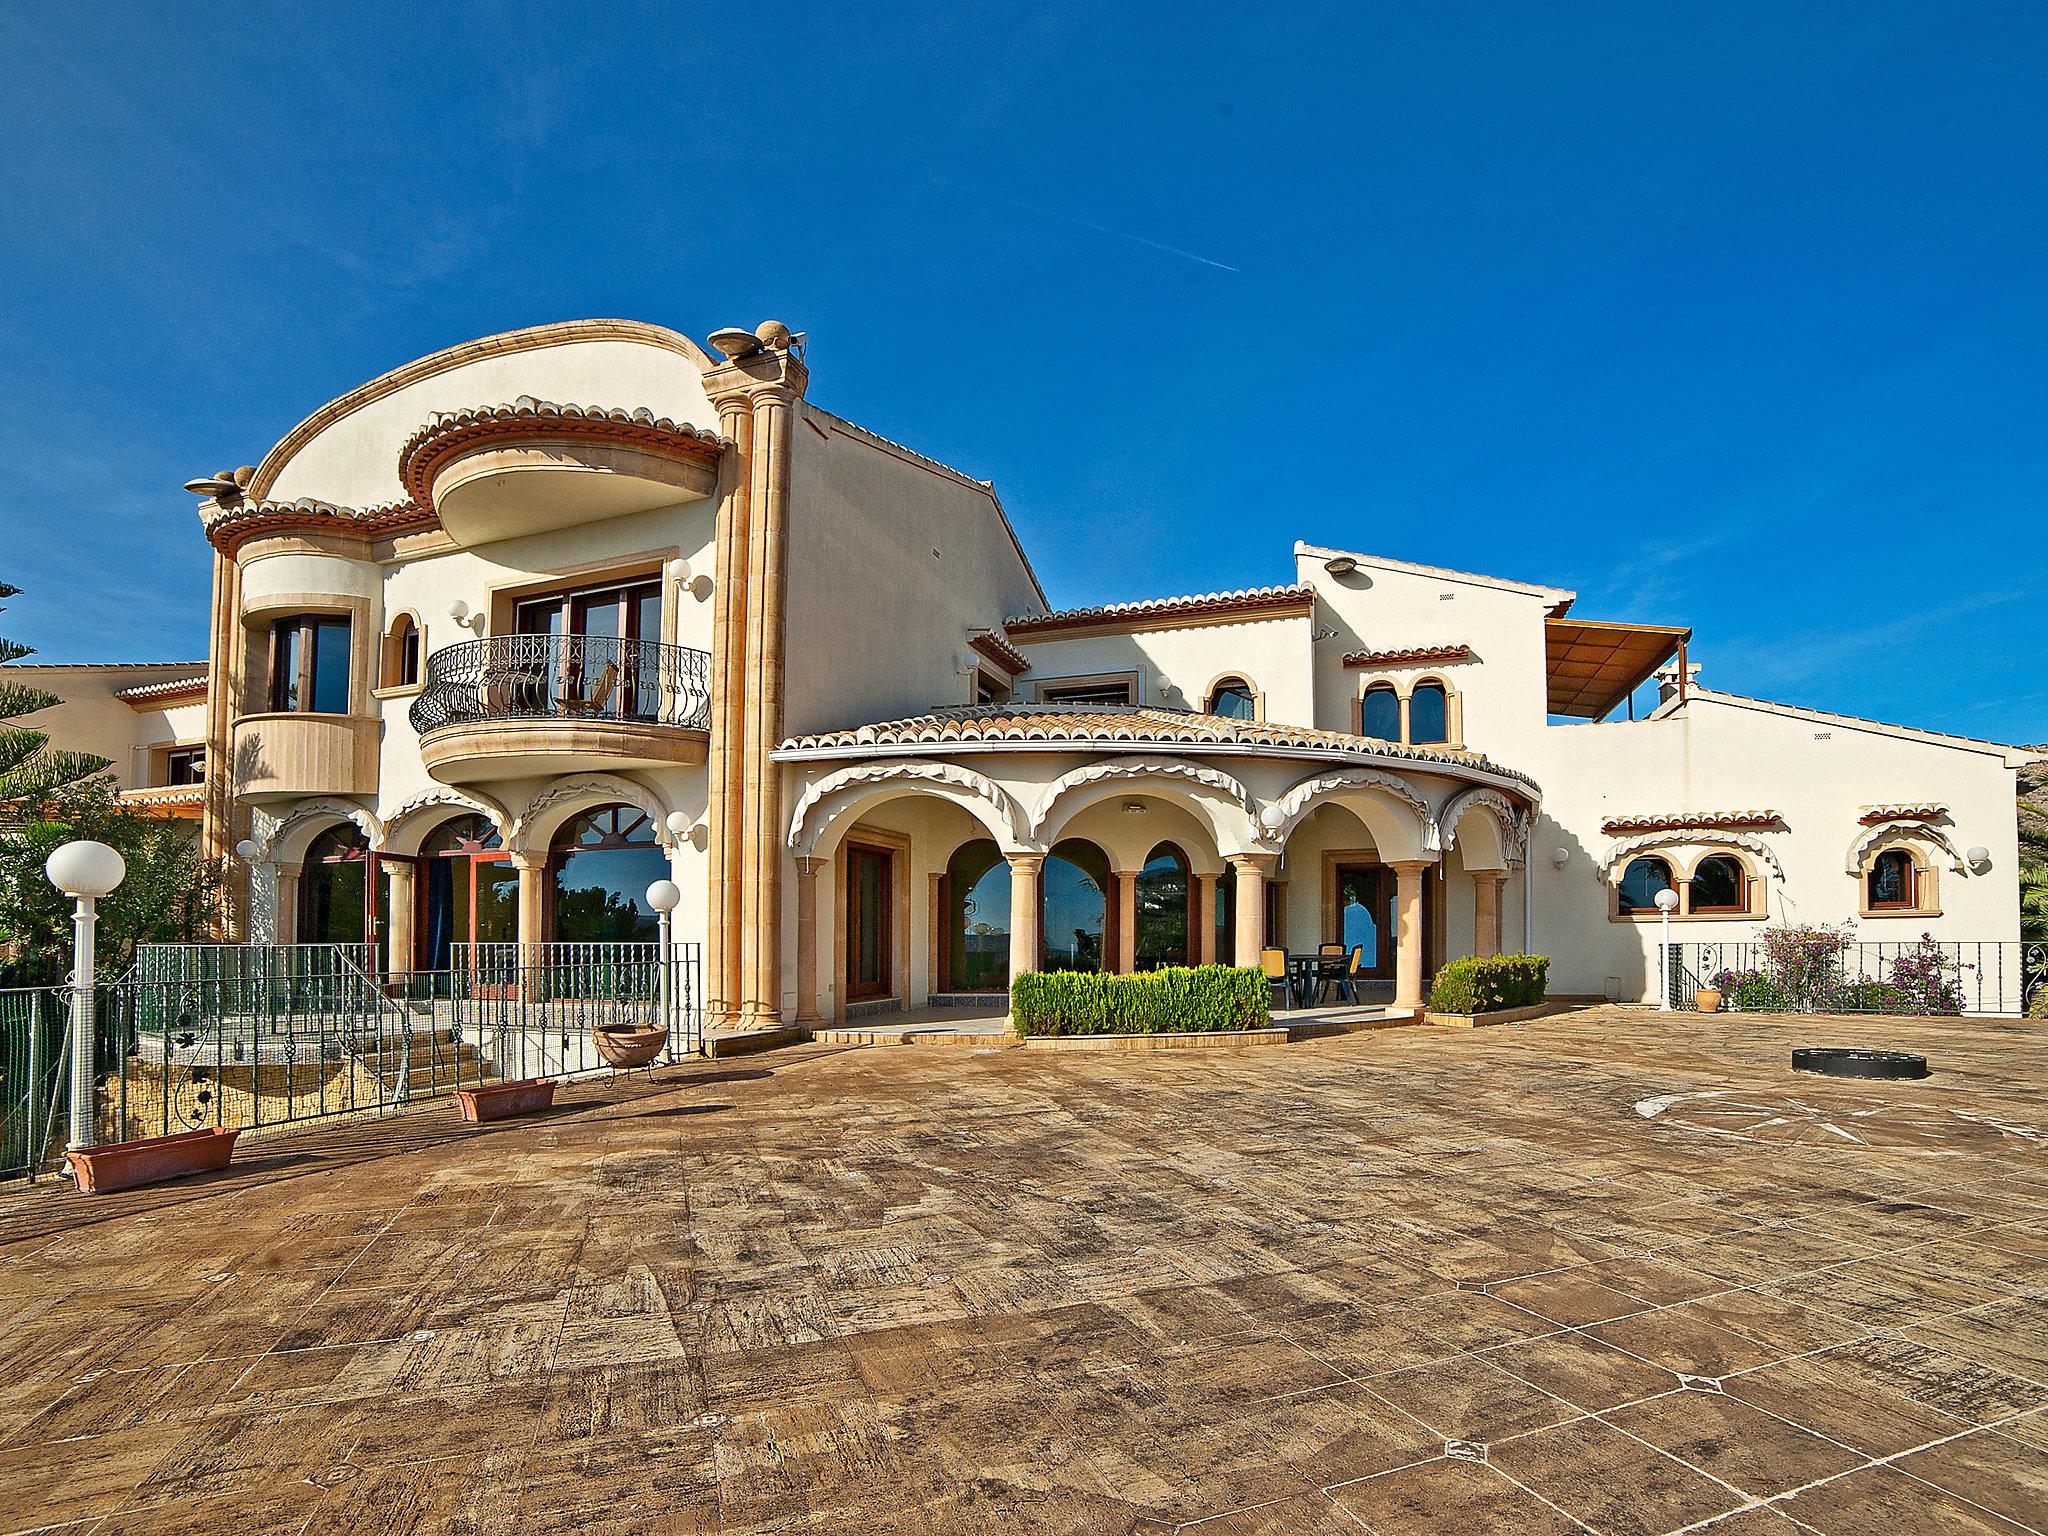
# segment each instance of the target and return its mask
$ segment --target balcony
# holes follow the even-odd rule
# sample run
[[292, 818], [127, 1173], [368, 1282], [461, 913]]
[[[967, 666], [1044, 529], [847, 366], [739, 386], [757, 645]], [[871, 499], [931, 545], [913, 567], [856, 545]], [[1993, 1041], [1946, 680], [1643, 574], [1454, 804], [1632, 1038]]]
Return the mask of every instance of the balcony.
[[572, 771], [702, 763], [708, 754], [710, 654], [688, 647], [606, 637], [513, 634], [470, 641], [436, 651], [427, 658], [423, 687], [408, 716], [420, 737], [422, 761], [435, 778], [452, 785]]
[[377, 789], [379, 721], [373, 717], [311, 712], [271, 712], [243, 716], [234, 726], [231, 754], [232, 773], [238, 796], [258, 802], [318, 795], [373, 796]]

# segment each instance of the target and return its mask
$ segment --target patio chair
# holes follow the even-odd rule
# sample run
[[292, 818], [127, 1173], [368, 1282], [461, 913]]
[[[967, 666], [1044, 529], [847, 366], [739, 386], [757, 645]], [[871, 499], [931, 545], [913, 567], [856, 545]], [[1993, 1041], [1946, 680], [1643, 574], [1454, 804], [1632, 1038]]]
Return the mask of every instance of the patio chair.
[[618, 684], [619, 670], [615, 662], [607, 661], [599, 674], [590, 694], [586, 698], [565, 694], [561, 701], [562, 712], [577, 715], [596, 715], [604, 712]]
[[1330, 993], [1345, 987], [1352, 977], [1357, 949], [1352, 950], [1352, 958], [1347, 959], [1345, 948], [1341, 943], [1319, 945], [1315, 977], [1315, 1000], [1320, 1006]]
[[1286, 950], [1280, 947], [1268, 947], [1261, 950], [1260, 964], [1272, 987], [1278, 989], [1282, 1003], [1289, 1001], [1288, 993], [1289, 981]]
[[1363, 945], [1354, 945], [1350, 950], [1344, 972], [1334, 980], [1333, 986], [1354, 1005], [1359, 1002], [1358, 990], [1364, 968]]

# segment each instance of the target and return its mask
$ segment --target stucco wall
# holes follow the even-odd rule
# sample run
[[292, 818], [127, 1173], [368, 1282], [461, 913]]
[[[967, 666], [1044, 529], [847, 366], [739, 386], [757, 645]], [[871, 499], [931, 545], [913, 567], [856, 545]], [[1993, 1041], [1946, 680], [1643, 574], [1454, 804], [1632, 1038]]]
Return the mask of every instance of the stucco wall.
[[985, 491], [849, 428], [825, 413], [810, 410], [794, 427], [786, 633], [785, 730], [792, 735], [836, 729], [971, 702], [971, 679], [960, 666], [971, 629], [997, 627], [1005, 616], [1043, 611], [1043, 603], [993, 499]]
[[[1031, 669], [1017, 680], [1017, 698], [1030, 700], [1037, 686], [1063, 678], [1137, 669], [1141, 675], [1136, 703], [1194, 710], [1204, 709], [1212, 684], [1227, 675], [1243, 677], [1264, 696], [1264, 718], [1271, 722], [1308, 726], [1317, 724], [1310, 666], [1312, 621], [1308, 616], [1211, 626], [1164, 628], [1131, 633], [1016, 641], [1031, 662]], [[1161, 678], [1172, 686], [1162, 692]]]
[[8, 664], [0, 678], [57, 695], [63, 702], [13, 722], [48, 734], [52, 749], [94, 754], [111, 760], [109, 770], [121, 789], [148, 787], [154, 784], [152, 750], [171, 744], [199, 743], [204, 737], [204, 703], [136, 708], [114, 696], [120, 690], [182, 678], [203, 676], [207, 665], [203, 661], [186, 664], [80, 665], [43, 666]]

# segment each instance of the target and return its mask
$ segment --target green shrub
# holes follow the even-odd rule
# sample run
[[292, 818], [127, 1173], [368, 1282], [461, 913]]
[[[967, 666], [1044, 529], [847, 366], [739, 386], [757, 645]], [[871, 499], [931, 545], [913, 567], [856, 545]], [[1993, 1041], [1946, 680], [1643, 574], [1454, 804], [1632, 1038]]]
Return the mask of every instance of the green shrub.
[[1074, 1035], [1247, 1030], [1269, 1023], [1271, 982], [1259, 968], [1205, 967], [1169, 967], [1131, 975], [1072, 972], [1029, 973], [1013, 979], [1011, 990], [1013, 1027], [1022, 1035]]
[[1449, 962], [1438, 970], [1432, 984], [1428, 1007], [1440, 1013], [1470, 1014], [1536, 1005], [1545, 998], [1548, 957], [1533, 955], [1502, 955], [1489, 957], [1466, 957]]

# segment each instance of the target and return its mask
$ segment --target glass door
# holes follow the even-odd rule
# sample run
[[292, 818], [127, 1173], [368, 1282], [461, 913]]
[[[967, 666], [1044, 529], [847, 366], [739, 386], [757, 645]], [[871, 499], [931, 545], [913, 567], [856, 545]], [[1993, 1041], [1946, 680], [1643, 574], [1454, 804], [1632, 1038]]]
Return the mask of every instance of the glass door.
[[849, 845], [846, 893], [846, 994], [849, 1001], [873, 1000], [891, 995], [890, 877], [893, 857], [885, 850]]
[[629, 719], [658, 719], [661, 606], [659, 582], [645, 581], [563, 592], [521, 601], [515, 609], [515, 629], [518, 634], [552, 637], [547, 647], [547, 712]]
[[1338, 932], [1330, 937], [1341, 940], [1347, 952], [1354, 947], [1363, 947], [1361, 975], [1376, 979], [1394, 978], [1398, 927], [1395, 912], [1396, 884], [1392, 871], [1380, 864], [1344, 864], [1336, 869]]

